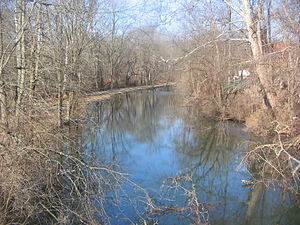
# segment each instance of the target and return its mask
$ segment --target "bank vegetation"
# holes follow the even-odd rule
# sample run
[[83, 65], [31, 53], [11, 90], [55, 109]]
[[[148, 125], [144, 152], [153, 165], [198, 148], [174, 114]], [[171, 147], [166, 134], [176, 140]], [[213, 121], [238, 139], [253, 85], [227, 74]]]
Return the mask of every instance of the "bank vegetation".
[[280, 183], [284, 187], [299, 194], [299, 177], [300, 119], [300, 76], [299, 49], [300, 51], [299, 1], [271, 0], [266, 1], [260, 0], [255, 1], [241, 0], [236, 2], [228, 0], [221, 1], [194, 1], [186, 4], [185, 25], [186, 29], [183, 36], [178, 37], [176, 43], [182, 50], [181, 56], [171, 60], [180, 73], [178, 89], [187, 95], [187, 104], [196, 105], [202, 117], [211, 117], [219, 119], [243, 122], [248, 130], [259, 136], [266, 136], [268, 141], [259, 144], [248, 154], [243, 162], [255, 171], [260, 171], [255, 180], [263, 182], [267, 185]]

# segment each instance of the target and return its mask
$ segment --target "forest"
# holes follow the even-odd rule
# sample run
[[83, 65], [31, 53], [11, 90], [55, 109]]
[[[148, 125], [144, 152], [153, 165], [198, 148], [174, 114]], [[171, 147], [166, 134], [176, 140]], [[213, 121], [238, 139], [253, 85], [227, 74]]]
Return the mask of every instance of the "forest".
[[[146, 1], [140, 0], [0, 0], [0, 7], [0, 224], [102, 224], [96, 219], [106, 217], [104, 192], [120, 187], [120, 183], [127, 180], [126, 176], [115, 169], [96, 164], [92, 165], [85, 162], [79, 152], [70, 144], [73, 136], [79, 133], [83, 126], [88, 104], [87, 97], [93, 93], [128, 87], [147, 86], [169, 83], [176, 83], [174, 91], [184, 96], [184, 105], [196, 107], [198, 117], [222, 121], [232, 121], [244, 124], [248, 131], [267, 141], [257, 144], [244, 156], [245, 163], [257, 167], [261, 177], [274, 180], [287, 191], [299, 195], [300, 161], [300, 0], [173, 0]], [[96, 213], [94, 208], [95, 200], [99, 206]], [[69, 151], [63, 151], [66, 145], [71, 146]]]

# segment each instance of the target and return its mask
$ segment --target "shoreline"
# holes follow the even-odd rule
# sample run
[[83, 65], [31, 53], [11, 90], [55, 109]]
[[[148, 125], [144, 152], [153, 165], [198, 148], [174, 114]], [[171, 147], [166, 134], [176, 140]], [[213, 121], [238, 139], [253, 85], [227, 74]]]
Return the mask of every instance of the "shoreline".
[[155, 89], [164, 87], [168, 87], [176, 85], [176, 82], [170, 82], [172, 83], [167, 83], [152, 85], [148, 85], [125, 88], [119, 88], [110, 90], [94, 92], [90, 94], [88, 94], [82, 99], [88, 102], [99, 101], [105, 100], [117, 95], [133, 92], [137, 91]]

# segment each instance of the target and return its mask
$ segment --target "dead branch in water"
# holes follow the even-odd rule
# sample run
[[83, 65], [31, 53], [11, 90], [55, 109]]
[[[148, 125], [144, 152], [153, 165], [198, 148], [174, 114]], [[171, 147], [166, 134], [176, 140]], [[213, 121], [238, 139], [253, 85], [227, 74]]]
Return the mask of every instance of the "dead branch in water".
[[187, 205], [182, 207], [176, 206], [171, 206], [163, 208], [155, 208], [144, 212], [144, 214], [178, 214], [178, 213], [182, 215], [187, 214], [192, 223], [199, 225], [209, 224], [209, 216], [208, 209], [216, 206], [223, 203], [219, 202], [206, 202], [208, 203], [199, 202], [195, 184], [191, 175], [183, 175], [181, 176], [177, 176], [173, 178], [167, 179], [164, 183], [162, 187], [166, 194], [173, 192], [183, 192], [183, 195], [186, 196]]
[[169, 213], [180, 212], [196, 210], [198, 210], [194, 208], [197, 207], [201, 207], [206, 206], [204, 207], [210, 208], [214, 207], [220, 204], [222, 204], [222, 202], [209, 202], [205, 203], [195, 203], [195, 205], [193, 206], [187, 206], [183, 207], [173, 206], [162, 208], [155, 209], [143, 212], [145, 213], [143, 214], [158, 214], [163, 213], [161, 214]]
[[247, 165], [249, 170], [253, 170], [258, 171], [257, 177], [260, 179], [268, 186], [272, 184], [279, 183], [282, 187], [295, 193], [299, 194], [300, 176], [300, 169], [299, 150], [300, 136], [293, 139], [287, 140], [288, 141], [283, 140], [283, 128], [281, 130], [278, 122], [275, 131], [277, 135], [275, 142], [271, 144], [267, 144], [259, 145], [252, 150], [247, 153], [242, 161], [240, 165], [245, 164]]

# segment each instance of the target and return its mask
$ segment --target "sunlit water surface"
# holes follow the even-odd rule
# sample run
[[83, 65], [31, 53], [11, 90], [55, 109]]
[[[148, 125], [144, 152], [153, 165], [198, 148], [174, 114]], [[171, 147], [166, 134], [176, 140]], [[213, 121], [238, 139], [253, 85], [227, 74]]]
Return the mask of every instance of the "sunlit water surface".
[[[199, 119], [192, 108], [184, 107], [181, 97], [171, 92], [159, 91], [145, 91], [115, 97], [109, 101], [91, 103], [88, 108], [87, 129], [82, 133], [83, 146], [85, 152], [113, 169], [127, 174], [129, 181], [122, 184], [117, 191], [117, 196], [112, 192], [108, 192], [106, 208], [112, 224], [146, 224], [142, 221], [147, 218], [147, 224], [190, 224], [208, 221], [212, 225], [264, 224], [269, 225], [300, 225], [299, 201], [293, 196], [278, 189], [274, 190], [266, 190], [263, 185], [243, 187], [241, 180], [245, 179], [249, 180], [253, 175], [248, 171], [245, 165], [239, 166], [244, 152], [251, 146], [250, 142], [251, 138], [240, 124], [213, 122], [206, 119]], [[117, 197], [118, 202], [112, 200]]]

